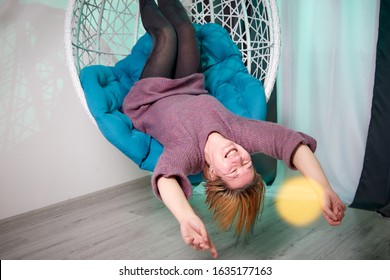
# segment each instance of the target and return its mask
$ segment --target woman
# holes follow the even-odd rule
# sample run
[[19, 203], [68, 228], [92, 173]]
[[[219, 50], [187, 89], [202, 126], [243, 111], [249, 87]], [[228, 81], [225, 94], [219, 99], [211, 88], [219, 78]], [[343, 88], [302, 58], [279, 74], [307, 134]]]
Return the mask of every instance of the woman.
[[217, 100], [208, 94], [204, 87], [204, 78], [200, 71], [200, 56], [193, 26], [179, 0], [158, 0], [158, 7], [153, 0], [140, 0], [140, 11], [144, 27], [153, 39], [153, 47], [139, 80], [132, 88], [123, 103], [123, 110], [133, 121], [134, 127], [152, 136], [164, 146], [164, 150], [158, 161], [152, 177], [152, 186], [155, 193], [165, 204], [179, 222], [182, 236], [186, 244], [197, 250], [209, 250], [214, 258], [218, 254], [209, 237], [204, 224], [194, 212], [188, 201], [191, 194], [191, 184], [186, 176], [203, 171], [206, 179], [207, 204], [214, 213], [214, 218], [224, 230], [235, 224], [238, 237], [243, 231], [248, 236], [262, 210], [265, 189], [261, 177], [255, 171], [250, 157], [251, 153], [260, 152], [282, 160], [291, 168], [298, 169], [302, 174], [319, 182], [324, 190], [323, 214], [331, 225], [339, 225], [344, 215], [345, 206], [331, 188], [313, 152], [317, 146], [315, 140], [308, 135], [290, 130], [276, 124], [246, 119], [232, 114]]

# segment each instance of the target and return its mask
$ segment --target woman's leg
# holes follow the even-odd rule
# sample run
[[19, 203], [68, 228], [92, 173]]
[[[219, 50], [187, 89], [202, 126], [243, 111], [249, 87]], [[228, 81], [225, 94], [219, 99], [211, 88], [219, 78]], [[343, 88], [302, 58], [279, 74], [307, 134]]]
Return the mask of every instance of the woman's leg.
[[176, 69], [174, 77], [177, 78], [181, 78], [200, 71], [200, 57], [194, 28], [184, 8], [179, 0], [158, 0], [159, 8], [164, 15], [173, 26], [176, 32], [178, 43]]
[[177, 37], [174, 28], [161, 12], [159, 8], [153, 0], [139, 0], [140, 13], [143, 25], [152, 38], [153, 42], [153, 46], [150, 54], [142, 72], [140, 79], [151, 77], [158, 77], [173, 78], [176, 64], [177, 46]]

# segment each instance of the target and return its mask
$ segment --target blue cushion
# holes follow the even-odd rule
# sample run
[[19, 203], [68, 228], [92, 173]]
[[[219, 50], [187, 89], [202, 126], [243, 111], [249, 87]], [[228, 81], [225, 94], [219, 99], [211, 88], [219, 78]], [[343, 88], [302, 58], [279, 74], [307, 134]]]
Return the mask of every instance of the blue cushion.
[[[112, 67], [100, 65], [88, 66], [81, 70], [80, 75], [81, 82], [89, 109], [103, 135], [115, 146], [138, 165], [143, 170], [153, 171], [158, 159], [162, 152], [163, 148], [161, 144], [149, 135], [134, 129], [131, 120], [121, 112], [122, 101], [133, 85], [139, 78], [152, 46], [152, 41], [149, 35], [145, 34], [137, 42], [128, 56], [117, 63]], [[205, 78], [206, 89], [231, 111], [236, 114], [253, 119], [264, 120], [266, 115], [266, 101], [263, 87], [260, 81], [250, 75], [242, 61], [241, 53], [238, 48], [230, 38], [228, 32], [219, 25], [210, 23], [203, 25], [194, 24], [201, 55], [201, 68]], [[190, 176], [191, 181], [198, 182], [202, 179], [199, 174], [195, 176]]]

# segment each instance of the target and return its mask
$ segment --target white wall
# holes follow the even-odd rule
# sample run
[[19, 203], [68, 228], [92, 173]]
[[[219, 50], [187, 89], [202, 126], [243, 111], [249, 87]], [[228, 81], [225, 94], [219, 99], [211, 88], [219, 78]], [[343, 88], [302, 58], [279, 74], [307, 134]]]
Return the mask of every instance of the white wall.
[[0, 4], [0, 219], [8, 217], [119, 184], [147, 175], [109, 143], [90, 121], [84, 112], [76, 96], [68, 72], [65, 59], [63, 38], [65, 9], [67, 4], [66, 0], [51, 1], [47, 0], [2, 0]]

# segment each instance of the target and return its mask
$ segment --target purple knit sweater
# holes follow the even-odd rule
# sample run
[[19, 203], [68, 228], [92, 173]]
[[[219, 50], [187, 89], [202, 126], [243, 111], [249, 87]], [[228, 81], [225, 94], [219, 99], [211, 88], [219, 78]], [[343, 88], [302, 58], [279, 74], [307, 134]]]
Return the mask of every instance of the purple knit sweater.
[[292, 169], [291, 156], [298, 144], [307, 144], [314, 152], [316, 148], [316, 141], [308, 135], [291, 130], [274, 123], [252, 120], [235, 115], [229, 111], [214, 97], [208, 94], [204, 87], [204, 79], [203, 74], [194, 74], [187, 77], [175, 80], [164, 78], [148, 78], [137, 81], [125, 99], [123, 105], [123, 112], [130, 117], [135, 128], [152, 136], [164, 146], [164, 150], [157, 163], [152, 178], [152, 188], [157, 197], [161, 199], [157, 186], [157, 180], [160, 176], [169, 177], [174, 176], [178, 181], [186, 197], [190, 197], [192, 193], [192, 187], [187, 175], [196, 174], [203, 170], [205, 164], [204, 149], [208, 135], [212, 132], [218, 132], [226, 138], [239, 144], [250, 153], [262, 153], [283, 161]]

